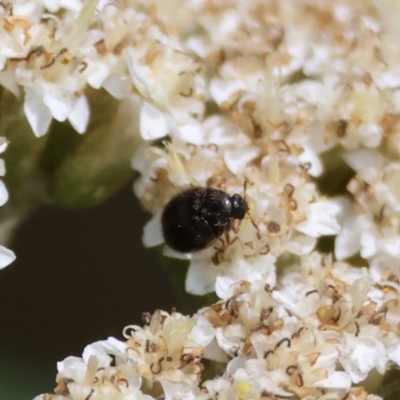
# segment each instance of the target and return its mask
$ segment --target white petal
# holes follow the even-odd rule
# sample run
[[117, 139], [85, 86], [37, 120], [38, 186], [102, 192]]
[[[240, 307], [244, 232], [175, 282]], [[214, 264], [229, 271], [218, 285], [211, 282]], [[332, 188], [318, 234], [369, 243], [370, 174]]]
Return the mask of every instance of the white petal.
[[[371, 259], [370, 264], [369, 273], [374, 282], [379, 283], [383, 278], [386, 273], [388, 267], [393, 275], [399, 275], [400, 269], [400, 260], [393, 257], [387, 254], [381, 254]], [[400, 319], [400, 314], [399, 317]]]
[[111, 356], [107, 354], [107, 353], [101, 344], [101, 342], [96, 342], [86, 346], [83, 352], [82, 357], [86, 364], [88, 364], [89, 363], [91, 358], [94, 357], [98, 363], [99, 368], [100, 367], [107, 367], [111, 364], [112, 358]]
[[371, 257], [377, 253], [378, 249], [378, 244], [379, 238], [374, 234], [375, 233], [370, 231], [366, 231], [361, 233], [360, 240], [361, 249], [360, 253], [363, 258], [367, 258]]
[[52, 116], [50, 111], [43, 102], [42, 98], [31, 88], [25, 88], [25, 94], [24, 111], [30, 125], [36, 137], [40, 137], [44, 135], [47, 131], [52, 120]]
[[258, 146], [248, 146], [241, 148], [224, 152], [224, 159], [227, 166], [232, 173], [236, 175], [244, 170], [248, 163], [254, 159], [260, 154], [261, 150]]
[[231, 277], [223, 276], [218, 276], [216, 280], [215, 287], [215, 291], [217, 295], [220, 299], [229, 299], [227, 298], [231, 295], [228, 295], [230, 287], [238, 280]]
[[198, 314], [196, 324], [192, 329], [188, 337], [188, 340], [192, 341], [197, 344], [203, 347], [209, 344], [215, 337], [215, 331], [210, 322], [205, 318], [201, 315]]
[[209, 272], [210, 266], [207, 266], [208, 260], [204, 259], [195, 259], [191, 261], [187, 274], [186, 278], [185, 287], [187, 292], [196, 295], [203, 295], [214, 291], [215, 279]]
[[332, 148], [337, 144], [338, 140], [336, 136], [332, 136], [328, 138], [323, 133], [325, 126], [322, 122], [317, 119], [310, 123], [308, 138], [307, 143], [308, 143], [307, 147], [309, 147], [312, 152], [318, 155]]
[[201, 57], [199, 58], [205, 59], [207, 56], [207, 49], [204, 42], [204, 37], [202, 36], [195, 36], [188, 38], [186, 41], [186, 46], [188, 47], [199, 56]]
[[169, 131], [169, 126], [166, 119], [163, 114], [163, 113], [153, 106], [146, 102], [145, 102], [142, 107], [140, 111], [140, 131], [142, 136], [144, 140], [152, 140], [160, 138], [166, 136]]
[[394, 237], [383, 239], [381, 242], [381, 246], [385, 251], [391, 255], [392, 255], [397, 258], [400, 258], [400, 237], [398, 236], [394, 236]]
[[129, 71], [132, 81], [139, 93], [144, 96], [150, 97], [151, 95], [149, 85], [149, 79], [146, 73], [147, 69], [140, 65], [139, 60], [143, 55], [140, 50], [132, 47], [128, 47], [123, 50], [122, 53]]
[[62, 372], [64, 376], [68, 376], [68, 372], [74, 374], [74, 375], [83, 374], [86, 372], [86, 366], [82, 359], [78, 357], [72, 356], [70, 356], [66, 358], [62, 361], [56, 363], [58, 372]]
[[379, 126], [375, 124], [363, 124], [358, 127], [359, 134], [360, 133], [363, 137], [363, 144], [368, 147], [377, 147], [379, 144], [382, 138], [382, 128]]
[[387, 349], [387, 353], [390, 360], [394, 361], [397, 365], [398, 366], [400, 366], [400, 343], [396, 343], [398, 344], [393, 344], [388, 347]]
[[338, 260], [343, 260], [352, 256], [359, 252], [361, 247], [360, 240], [360, 235], [357, 230], [354, 229], [354, 225], [353, 227], [346, 224], [339, 233], [335, 240], [335, 254]]
[[0, 153], [2, 153], [7, 149], [8, 145], [9, 144], [5, 138], [4, 137], [1, 141], [0, 139]]
[[214, 361], [218, 362], [227, 363], [229, 360], [228, 355], [219, 347], [218, 342], [214, 339], [211, 343], [206, 346], [205, 349], [204, 358]]
[[342, 341], [340, 352], [340, 361], [344, 369], [350, 376], [353, 383], [357, 383], [365, 379], [370, 371], [376, 367], [379, 371], [381, 366], [385, 366], [387, 358], [385, 347], [383, 345], [379, 340], [373, 339], [359, 339], [350, 334], [345, 333], [343, 343]]
[[297, 233], [292, 236], [289, 241], [286, 245], [286, 250], [292, 253], [300, 256], [310, 254], [314, 248], [316, 244], [316, 238], [302, 234]]
[[119, 357], [124, 357], [125, 352], [127, 347], [126, 343], [110, 336], [107, 340], [98, 341], [86, 346], [83, 352], [82, 357], [85, 363], [89, 363], [91, 357], [94, 356], [105, 366], [109, 365], [111, 359], [110, 354]]
[[310, 167], [308, 171], [313, 177], [317, 177], [321, 175], [323, 171], [323, 167], [321, 162], [319, 158], [308, 146], [304, 146], [304, 150], [302, 154], [298, 157], [300, 163], [304, 164], [309, 163]]
[[129, 95], [131, 91], [131, 83], [129, 80], [128, 76], [124, 75], [120, 76], [120, 75], [113, 74], [108, 77], [103, 83], [103, 88], [108, 91], [111, 95], [117, 99], [121, 100]]
[[8, 249], [3, 246], [0, 246], [0, 269], [7, 267], [10, 264], [16, 259], [16, 257], [15, 253]]
[[[39, 24], [42, 18], [43, 14], [43, 6], [39, 2], [23, 1], [24, 2], [17, 1], [13, 1], [12, 11], [13, 15], [26, 16], [35, 21], [36, 24]], [[46, 0], [49, 1], [51, 0]]]
[[358, 252], [361, 247], [359, 230], [357, 229], [356, 216], [354, 209], [354, 204], [348, 199], [342, 196], [338, 196], [330, 200], [339, 205], [341, 210], [338, 215], [338, 221], [342, 228], [335, 240], [335, 254], [338, 260], [342, 260], [352, 256]]
[[60, 7], [59, 1], [49, 0], [41, 0], [43, 1], [43, 5], [47, 8], [49, 12], [53, 12], [53, 13], [58, 11]]
[[216, 377], [216, 378], [209, 380], [208, 380], [204, 382], [204, 387], [211, 393], [220, 393], [228, 390], [231, 384], [227, 379]]
[[5, 167], [5, 163], [3, 159], [0, 159], [0, 176], [4, 176], [6, 171]]
[[311, 204], [306, 212], [307, 219], [295, 226], [297, 230], [313, 237], [318, 237], [324, 235], [332, 235], [337, 234], [340, 230], [340, 226], [336, 220], [336, 216], [340, 210], [340, 206], [332, 201], [323, 201]]
[[8, 192], [3, 181], [0, 180], [0, 206], [4, 205], [7, 202], [8, 198], [9, 197]]
[[224, 118], [220, 115], [212, 115], [206, 119], [202, 125], [203, 127], [205, 139], [207, 143], [214, 144], [218, 146], [225, 146], [231, 144], [237, 145], [239, 141], [244, 144], [250, 143], [248, 139], [243, 133], [241, 133], [238, 127], [229, 121]]
[[69, 114], [68, 119], [71, 124], [75, 130], [79, 133], [84, 133], [86, 130], [88, 124], [90, 113], [88, 102], [85, 96], [82, 95], [74, 100], [72, 108]]
[[96, 64], [92, 64], [85, 70], [85, 74], [87, 78], [87, 83], [95, 89], [100, 89], [103, 83], [106, 79], [108, 76], [110, 71], [110, 67], [104, 63], [100, 64], [100, 63]]
[[346, 372], [337, 371], [332, 373], [331, 373], [328, 378], [319, 381], [314, 383], [312, 386], [314, 387], [332, 389], [349, 389], [351, 385], [351, 380], [349, 376]]
[[54, 90], [48, 89], [44, 91], [43, 100], [44, 104], [48, 107], [54, 119], [61, 122], [65, 121], [67, 118], [71, 108], [71, 94], [64, 92], [60, 90]]
[[[81, 10], [82, 6], [82, 1], [80, 0], [60, 0], [60, 6], [68, 9], [74, 11], [78, 12]], [[54, 2], [54, 0], [50, 1], [53, 2]]]
[[239, 81], [228, 82], [221, 79], [216, 78], [211, 81], [210, 87], [210, 93], [215, 102], [219, 105], [230, 99], [233, 94], [239, 91], [245, 87], [244, 82]]
[[148, 221], [144, 228], [142, 240], [145, 247], [151, 247], [159, 245], [165, 242], [162, 234], [161, 221], [161, 214], [163, 213], [159, 212], [154, 215], [150, 221]]
[[181, 253], [176, 251], [172, 249], [168, 246], [167, 245], [164, 247], [163, 254], [165, 256], [171, 258], [179, 259], [184, 260], [191, 260], [192, 258], [192, 254], [188, 253]]
[[190, 396], [190, 391], [189, 393], [180, 381], [184, 381], [184, 377], [185, 377], [184, 373], [177, 369], [171, 374], [174, 378], [169, 378], [172, 380], [163, 379], [159, 379], [163, 390], [163, 394], [165, 399], [176, 399], [195, 400], [195, 395]]
[[378, 175], [383, 163], [383, 157], [378, 151], [369, 149], [361, 149], [346, 153], [343, 157], [346, 163], [354, 170], [359, 174], [361, 178], [367, 182], [372, 183], [377, 179]]
[[193, 123], [185, 126], [180, 126], [179, 129], [179, 136], [185, 141], [189, 143], [191, 143], [195, 145], [202, 145], [204, 142], [204, 131], [202, 126], [198, 123]]
[[15, 70], [12, 68], [8, 67], [6, 70], [0, 71], [0, 85], [7, 89], [9, 91], [17, 97], [19, 97], [20, 93], [20, 88], [16, 82], [15, 77]]

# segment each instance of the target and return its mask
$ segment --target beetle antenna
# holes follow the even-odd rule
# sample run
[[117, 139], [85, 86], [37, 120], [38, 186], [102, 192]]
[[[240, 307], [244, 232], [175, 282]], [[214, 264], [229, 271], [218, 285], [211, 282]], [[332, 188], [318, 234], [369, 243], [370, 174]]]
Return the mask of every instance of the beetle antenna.
[[244, 199], [246, 202], [246, 193], [247, 187], [249, 182], [247, 177], [244, 177], [243, 189], [244, 195]]

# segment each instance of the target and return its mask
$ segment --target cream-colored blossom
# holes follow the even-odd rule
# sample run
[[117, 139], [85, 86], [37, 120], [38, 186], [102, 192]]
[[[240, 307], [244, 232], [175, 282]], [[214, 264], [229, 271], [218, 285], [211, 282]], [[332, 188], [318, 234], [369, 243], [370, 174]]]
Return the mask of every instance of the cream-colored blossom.
[[208, 322], [201, 317], [197, 319], [184, 316], [174, 311], [170, 314], [162, 311], [157, 311], [153, 314], [144, 314], [146, 324], [143, 328], [138, 326], [128, 326], [125, 330], [126, 342], [111, 338], [107, 340], [94, 343], [86, 347], [81, 358], [75, 357], [69, 357], [58, 364], [57, 386], [54, 394], [45, 394], [37, 397], [36, 400], [54, 400], [105, 399], [139, 399], [148, 400], [156, 398], [175, 399], [192, 399], [198, 391], [198, 384], [203, 367], [200, 361], [204, 352], [204, 348], [213, 338], [212, 330]]
[[74, 357], [69, 357], [57, 364], [58, 373], [57, 378], [57, 386], [55, 389], [55, 394], [46, 394], [36, 397], [35, 400], [55, 400], [80, 399], [84, 398], [93, 399], [138, 399], [149, 400], [154, 398], [144, 394], [140, 391], [141, 382], [141, 378], [133, 366], [127, 365], [125, 361], [125, 354], [127, 350], [127, 344], [112, 338], [107, 339], [109, 340], [97, 342], [87, 346], [84, 351], [82, 358]]
[[[85, 92], [86, 87], [104, 88], [118, 100], [136, 93], [146, 106], [142, 112], [144, 120], [158, 118], [154, 113], [163, 114], [168, 129], [160, 132], [162, 137], [178, 124], [190, 124], [203, 113], [203, 105], [201, 101], [204, 97], [201, 77], [195, 73], [198, 66], [173, 35], [166, 34], [151, 14], [134, 1], [126, 1], [113, 5], [112, 1], [99, 3], [96, 10], [89, 8], [97, 3], [89, 0], [84, 8], [80, 0], [36, 3], [17, 0], [12, 6], [0, 5], [0, 48], [0, 83], [17, 96], [25, 95], [24, 111], [35, 135], [40, 136], [46, 133], [53, 118], [59, 121], [68, 120], [79, 133], [85, 132], [90, 114]], [[45, 14], [46, 10], [54, 13], [61, 9], [63, 13], [58, 15]], [[148, 107], [156, 107], [149, 116]], [[144, 138], [149, 138], [143, 128]], [[158, 130], [158, 124], [153, 124], [154, 129]]]
[[[146, 207], [157, 216], [145, 229], [145, 245], [156, 245], [162, 241], [159, 215], [164, 206], [178, 191], [191, 186], [211, 186], [219, 188], [230, 194], [237, 193], [245, 195], [250, 207], [250, 215], [241, 222], [238, 234], [231, 233], [231, 243], [226, 243], [222, 252], [212, 247], [196, 254], [190, 255], [191, 263], [189, 275], [195, 272], [191, 269], [201, 269], [205, 279], [212, 280], [221, 275], [235, 275], [239, 281], [248, 273], [246, 265], [250, 267], [257, 263], [256, 258], [267, 254], [273, 257], [281, 256], [285, 251], [300, 255], [306, 254], [313, 250], [317, 237], [324, 235], [332, 235], [338, 233], [340, 228], [335, 218], [341, 209], [338, 205], [320, 197], [300, 159], [296, 157], [297, 147], [287, 148], [279, 141], [255, 139], [243, 132], [231, 122], [220, 116], [211, 116], [203, 122], [197, 145], [189, 141], [171, 135], [171, 140], [162, 148], [154, 147], [146, 150], [147, 158], [143, 165], [143, 149], [140, 149], [132, 164], [141, 171], [142, 175], [135, 185], [136, 194], [142, 199]], [[214, 289], [212, 283], [203, 286], [198, 280], [199, 284], [196, 288], [187, 281], [187, 290], [193, 293], [201, 294]], [[249, 182], [245, 192], [244, 188], [245, 182]]]
[[[187, 40], [187, 45], [206, 61], [213, 71], [210, 78], [210, 92], [214, 100], [231, 115], [235, 117], [244, 130], [277, 136], [276, 127], [286, 125], [280, 137], [289, 143], [303, 144], [311, 139], [313, 130], [321, 138], [317, 140], [325, 146], [339, 142], [347, 148], [354, 148], [358, 146], [377, 147], [389, 132], [389, 143], [398, 150], [395, 127], [398, 123], [399, 103], [396, 90], [399, 80], [397, 68], [400, 53], [392, 38], [398, 33], [397, 25], [387, 22], [399, 14], [399, 9], [393, 1], [349, 3], [339, 0], [325, 4], [317, 4], [313, 1], [258, 1], [250, 2], [237, 0], [222, 2], [201, 2], [199, 15], [197, 19], [198, 29], [193, 29]], [[322, 151], [315, 141], [313, 151]]]
[[[6, 267], [12, 263], [16, 258], [16, 256], [13, 251], [1, 245], [0, 246], [0, 270]], [[0, 179], [0, 206], [2, 206], [8, 201], [9, 197], [8, 191], [3, 181]], [[8, 143], [4, 137], [0, 137], [0, 154], [7, 150]], [[0, 158], [0, 176], [2, 177], [6, 174], [6, 169], [4, 161]]]
[[125, 331], [128, 338], [127, 345], [127, 363], [134, 366], [138, 373], [146, 381], [145, 385], [151, 387], [156, 383], [161, 384], [165, 398], [170, 399], [177, 398], [197, 388], [203, 367], [200, 361], [204, 352], [204, 347], [213, 338], [206, 332], [210, 330], [207, 324], [196, 324], [196, 320], [174, 312], [170, 315], [165, 312], [159, 311], [145, 317], [149, 319], [147, 327], [141, 328], [137, 326], [128, 326]]
[[[342, 230], [336, 240], [336, 253], [341, 258], [346, 258], [358, 252], [365, 258], [372, 260], [376, 258], [389, 257], [400, 260], [400, 252], [398, 244], [400, 240], [400, 235], [398, 231], [400, 224], [398, 213], [400, 209], [400, 197], [399, 188], [400, 164], [374, 150], [368, 149], [361, 149], [345, 154], [345, 161], [355, 170], [356, 175], [348, 184], [348, 189], [355, 199], [355, 204], [347, 203], [342, 209], [347, 215], [342, 224]], [[350, 231], [352, 237], [351, 246], [347, 240]]]
[[301, 399], [318, 398], [328, 391], [332, 397], [341, 399], [356, 392], [351, 386], [362, 381], [373, 371], [383, 374], [397, 352], [400, 341], [397, 335], [397, 327], [400, 316], [398, 307], [399, 293], [395, 286], [390, 290], [375, 284], [366, 269], [355, 268], [340, 262], [331, 264], [331, 259], [314, 254], [304, 258], [300, 266], [293, 266], [275, 287], [270, 285], [271, 275], [251, 282], [244, 280], [229, 287], [223, 294], [223, 299], [202, 313], [215, 328], [215, 337], [219, 346], [232, 358], [223, 378], [205, 383], [205, 387], [212, 394], [222, 388], [227, 398], [242, 388], [247, 388], [245, 398], [260, 398], [262, 394], [290, 397], [293, 392]]

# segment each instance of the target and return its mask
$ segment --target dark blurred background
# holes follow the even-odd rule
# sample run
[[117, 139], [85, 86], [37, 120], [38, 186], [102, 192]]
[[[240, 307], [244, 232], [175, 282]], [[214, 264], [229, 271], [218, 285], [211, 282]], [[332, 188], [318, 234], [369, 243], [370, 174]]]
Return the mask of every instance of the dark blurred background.
[[0, 271], [0, 400], [28, 400], [44, 392], [52, 392], [55, 386], [56, 362], [70, 355], [80, 356], [86, 344], [112, 336], [122, 339], [122, 329], [129, 324], [142, 324], [141, 317], [143, 311], [153, 311], [158, 308], [168, 310], [177, 305], [177, 298], [166, 274], [161, 268], [160, 249], [144, 249], [141, 239], [143, 226], [150, 217], [143, 212], [129, 185], [115, 195], [104, 204], [88, 210], [72, 211], [44, 207], [38, 210], [20, 227], [10, 247], [17, 255], [16, 261], [5, 269]]

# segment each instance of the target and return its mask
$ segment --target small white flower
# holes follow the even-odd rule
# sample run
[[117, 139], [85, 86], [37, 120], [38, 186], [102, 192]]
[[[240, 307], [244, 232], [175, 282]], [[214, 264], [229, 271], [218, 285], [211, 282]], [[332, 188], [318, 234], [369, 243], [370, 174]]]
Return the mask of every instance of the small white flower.
[[151, 247], [156, 246], [164, 242], [162, 234], [161, 225], [161, 212], [155, 214], [151, 220], [147, 223], [143, 230], [143, 244], [147, 247]]
[[16, 258], [15, 253], [10, 250], [2, 246], [0, 246], [0, 269], [7, 267], [7, 266], [13, 262]]
[[7, 189], [3, 181], [0, 180], [0, 206], [4, 205], [8, 200], [9, 196]]
[[144, 103], [141, 108], [140, 115], [140, 129], [143, 139], [148, 140], [152, 140], [160, 138], [166, 136], [169, 130], [168, 124], [165, 117], [163, 115], [158, 109], [152, 106], [148, 103]]
[[79, 12], [82, 6], [82, 1], [80, 0], [55, 0], [57, 1], [51, 0], [42, 0], [41, 2], [43, 3], [44, 7], [46, 7], [49, 12], [56, 12], [60, 10], [60, 8], [64, 8], [77, 12]]
[[371, 338], [356, 338], [352, 335], [345, 333], [341, 344], [339, 348], [341, 352], [341, 364], [354, 383], [358, 383], [365, 379], [370, 371], [375, 368], [382, 374], [384, 373], [387, 360], [386, 352], [383, 344], [378, 340]]
[[34, 90], [30, 88], [25, 88], [25, 99], [24, 108], [25, 114], [28, 120], [35, 135], [39, 137], [43, 136], [47, 131], [50, 125], [52, 118], [50, 110], [46, 106], [41, 98]]
[[307, 220], [296, 225], [296, 230], [304, 233], [310, 236], [315, 237], [326, 235], [334, 235], [340, 232], [340, 226], [337, 221], [336, 218], [340, 211], [340, 205], [331, 201], [326, 201], [317, 203], [311, 204], [307, 210], [306, 209]]

